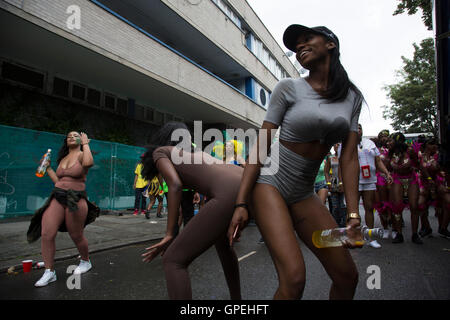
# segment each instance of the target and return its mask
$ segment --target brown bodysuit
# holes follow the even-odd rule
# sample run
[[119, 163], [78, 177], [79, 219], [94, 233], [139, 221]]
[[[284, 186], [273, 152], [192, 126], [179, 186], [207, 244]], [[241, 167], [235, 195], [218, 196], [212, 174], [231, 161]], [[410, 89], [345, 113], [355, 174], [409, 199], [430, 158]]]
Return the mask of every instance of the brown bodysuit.
[[[237, 196], [244, 168], [231, 164], [224, 164], [211, 156], [200, 151], [189, 153], [172, 146], [157, 148], [152, 155], [155, 163], [162, 158], [167, 158], [171, 160], [183, 184], [183, 188], [190, 188], [208, 197], [208, 201], [192, 219], [170, 245], [163, 256], [163, 260], [169, 298], [174, 299], [192, 299], [192, 291], [187, 268], [192, 261], [213, 245], [215, 246], [223, 267], [228, 286], [232, 297], [240, 296], [239, 269], [237, 258], [233, 248], [229, 246], [226, 234], [234, 211], [235, 200]], [[191, 162], [177, 164], [178, 157], [183, 155]], [[195, 160], [199, 161], [203, 159], [202, 164], [195, 164]]]
[[[78, 160], [72, 167], [64, 169], [59, 165], [56, 171], [59, 181], [55, 183], [55, 188], [60, 188], [66, 190], [85, 191], [86, 171]], [[44, 215], [50, 210], [53, 214], [55, 210], [63, 215], [67, 208], [65, 204], [61, 203], [55, 198], [53, 198], [49, 206], [44, 213]], [[72, 213], [80, 216], [86, 218], [88, 210], [86, 199], [82, 198], [77, 203], [78, 210]]]
[[73, 189], [71, 190], [81, 191], [85, 190], [86, 174], [85, 170], [79, 161], [76, 161], [76, 163], [70, 167], [66, 169], [64, 169], [59, 165], [56, 171], [56, 175], [58, 176], [59, 180], [54, 186], [66, 190]]

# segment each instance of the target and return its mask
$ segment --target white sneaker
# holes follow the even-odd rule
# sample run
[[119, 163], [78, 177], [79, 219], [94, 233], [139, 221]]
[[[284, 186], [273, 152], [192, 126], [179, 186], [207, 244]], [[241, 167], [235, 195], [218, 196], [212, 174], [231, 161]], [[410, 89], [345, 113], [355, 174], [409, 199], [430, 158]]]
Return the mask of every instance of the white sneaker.
[[389, 239], [391, 233], [389, 229], [383, 229], [383, 237], [381, 238], [385, 239]]
[[78, 275], [84, 273], [88, 271], [92, 268], [92, 264], [91, 263], [89, 259], [89, 261], [85, 261], [81, 259], [80, 262], [79, 266], [75, 269], [73, 274], [77, 274]]
[[374, 248], [381, 248], [381, 245], [375, 240], [374, 240], [370, 242], [369, 245]]
[[56, 281], [57, 280], [56, 273], [55, 271], [51, 271], [50, 269], [46, 269], [42, 277], [35, 283], [35, 287], [43, 287], [47, 285], [52, 282]]

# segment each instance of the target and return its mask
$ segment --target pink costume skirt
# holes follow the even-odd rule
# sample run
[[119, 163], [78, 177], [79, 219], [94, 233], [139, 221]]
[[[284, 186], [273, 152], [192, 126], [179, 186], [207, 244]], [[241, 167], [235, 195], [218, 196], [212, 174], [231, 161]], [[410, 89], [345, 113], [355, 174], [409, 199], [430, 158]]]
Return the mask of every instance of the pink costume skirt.
[[376, 185], [379, 186], [384, 186], [388, 185], [386, 178], [386, 176], [384, 174], [377, 172], [376, 173], [377, 180]]
[[408, 175], [400, 175], [396, 173], [392, 173], [393, 183], [396, 184], [401, 184], [405, 185], [414, 184], [419, 184], [419, 181], [418, 176], [416, 172], [413, 172]]

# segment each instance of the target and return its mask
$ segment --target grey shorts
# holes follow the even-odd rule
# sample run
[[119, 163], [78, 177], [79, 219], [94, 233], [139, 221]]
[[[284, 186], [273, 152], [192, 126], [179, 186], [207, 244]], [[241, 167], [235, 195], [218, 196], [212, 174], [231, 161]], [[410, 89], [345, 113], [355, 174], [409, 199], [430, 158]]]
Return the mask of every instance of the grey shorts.
[[284, 146], [280, 142], [275, 142], [271, 148], [272, 152], [266, 161], [256, 182], [272, 185], [278, 190], [288, 205], [293, 204], [314, 195], [314, 184], [318, 171], [323, 160], [309, 160], [297, 154]]
[[360, 192], [365, 191], [374, 191], [378, 188], [376, 188], [376, 183], [374, 182], [375, 183], [363, 184], [359, 184], [359, 190]]

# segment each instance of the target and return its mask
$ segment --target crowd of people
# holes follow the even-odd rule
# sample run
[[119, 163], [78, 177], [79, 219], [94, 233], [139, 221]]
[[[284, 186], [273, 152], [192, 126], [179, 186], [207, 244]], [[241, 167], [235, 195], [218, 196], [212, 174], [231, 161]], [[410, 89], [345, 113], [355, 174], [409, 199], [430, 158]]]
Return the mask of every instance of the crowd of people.
[[404, 241], [402, 230], [403, 222], [403, 212], [405, 208], [409, 208], [411, 215], [412, 241], [417, 244], [423, 244], [422, 238], [433, 234], [428, 220], [429, 208], [433, 206], [439, 223], [437, 233], [445, 237], [450, 236], [448, 229], [449, 221], [450, 197], [447, 171], [440, 165], [437, 139], [433, 137], [419, 136], [417, 140], [407, 143], [405, 136], [400, 131], [390, 135], [388, 130], [384, 130], [379, 133], [378, 137], [373, 139], [379, 151], [379, 157], [389, 173], [377, 171], [377, 191], [375, 195], [374, 206], [379, 214], [380, 220], [384, 229], [388, 232], [388, 226], [392, 226], [392, 233], [393, 243], [400, 243]]
[[[449, 197], [445, 170], [439, 166], [439, 157], [438, 146], [436, 138], [419, 135], [417, 139], [407, 142], [404, 134], [397, 132], [390, 135], [389, 130], [382, 130], [377, 137], [369, 139], [362, 137], [362, 128], [359, 124], [358, 160], [360, 168], [359, 191], [365, 213], [365, 223], [370, 228], [374, 228], [374, 212], [378, 213], [381, 226], [384, 230], [383, 235], [384, 240], [391, 238], [393, 243], [404, 243], [403, 231], [404, 227], [403, 212], [407, 207], [411, 213], [412, 242], [416, 244], [424, 244], [422, 239], [433, 234], [428, 218], [430, 205], [433, 207], [439, 222], [437, 233], [442, 236], [449, 237]], [[345, 198], [343, 193], [342, 180], [339, 173], [339, 152], [340, 144], [335, 144], [334, 149], [334, 154], [326, 157], [323, 173], [320, 168], [316, 181], [316, 192], [325, 204], [327, 198], [330, 212], [340, 227], [345, 227]], [[368, 244], [375, 248], [382, 248], [376, 239]]]
[[[408, 206], [411, 213], [412, 241], [417, 244], [432, 231], [427, 216], [429, 206], [434, 205], [439, 219], [439, 234], [448, 237], [449, 203], [447, 176], [439, 166], [436, 140], [423, 138], [408, 146], [403, 134], [382, 131], [375, 141], [363, 138], [359, 117], [364, 98], [361, 92], [350, 80], [340, 61], [340, 44], [336, 35], [325, 26], [311, 28], [292, 24], [285, 30], [283, 41], [287, 48], [296, 53], [297, 61], [310, 72], [306, 78], [282, 79], [275, 87], [256, 143], [249, 152], [249, 158], [257, 161], [245, 161], [238, 151], [239, 142], [232, 140], [214, 151], [222, 156], [214, 157], [193, 145], [187, 125], [179, 122], [167, 122], [154, 136], [135, 171], [135, 214], [148, 214], [155, 201], [159, 202], [158, 215], [165, 195], [168, 209], [166, 233], [162, 240], [145, 250], [142, 261], [149, 262], [162, 253], [168, 293], [170, 299], [192, 299], [192, 292], [188, 269], [193, 260], [214, 245], [223, 268], [231, 299], [241, 299], [239, 267], [233, 244], [239, 240], [250, 219], [255, 220], [279, 277], [274, 299], [297, 299], [302, 297], [306, 279], [306, 268], [299, 238], [320, 261], [331, 280], [330, 299], [353, 299], [359, 276], [349, 249], [360, 248], [362, 244], [351, 241], [352, 235], [360, 235], [361, 219], [358, 201], [363, 200], [365, 223], [370, 228], [374, 227], [374, 209], [378, 212], [386, 235], [391, 227], [393, 243], [403, 242], [403, 211]], [[87, 134], [72, 132], [66, 137], [55, 174], [49, 167], [49, 175], [55, 184], [54, 199], [40, 210], [29, 231], [33, 241], [42, 236], [42, 248], [46, 271], [35, 286], [44, 286], [56, 279], [53, 261], [56, 231], [65, 224], [81, 255], [81, 262], [76, 272], [83, 273], [92, 268], [82, 227], [92, 221], [91, 217], [84, 184], [88, 170], [94, 164]], [[344, 226], [350, 237], [339, 247], [319, 249], [312, 242], [312, 232]], [[189, 143], [180, 147], [180, 141], [171, 140], [174, 130], [182, 130]], [[204, 203], [194, 216], [193, 203]], [[274, 141], [274, 133], [280, 127], [280, 138]], [[382, 246], [376, 241], [371, 241], [370, 246], [377, 248]], [[325, 205], [329, 193], [330, 211]], [[151, 200], [146, 209], [146, 194]], [[333, 146], [334, 154], [326, 157]]]

